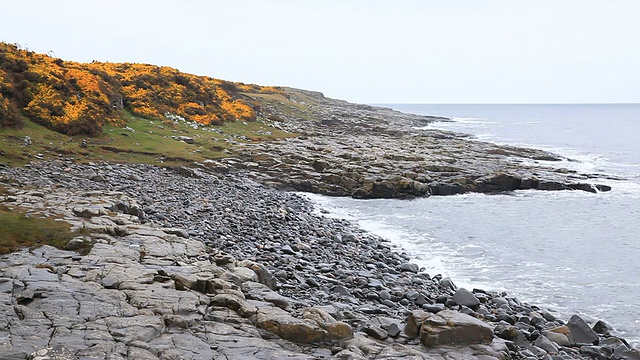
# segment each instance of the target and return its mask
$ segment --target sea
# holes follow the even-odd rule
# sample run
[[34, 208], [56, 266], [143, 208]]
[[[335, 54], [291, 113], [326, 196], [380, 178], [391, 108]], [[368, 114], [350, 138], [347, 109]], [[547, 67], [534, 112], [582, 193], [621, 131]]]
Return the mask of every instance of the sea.
[[613, 327], [616, 333], [636, 347], [640, 347], [640, 104], [510, 105], [460, 105], [384, 104], [383, 106], [409, 113], [449, 117], [452, 121], [434, 123], [424, 128], [470, 134], [472, 141], [484, 141], [547, 150], [565, 157], [565, 161], [544, 163], [545, 166], [566, 168], [597, 175], [591, 182], [611, 185], [611, 192], [590, 193], [582, 191], [544, 191], [526, 190], [497, 195], [469, 194], [450, 196], [435, 196], [413, 200], [368, 200], [308, 195], [328, 215], [347, 219], [403, 248], [430, 275], [442, 274], [451, 278], [458, 287], [507, 292], [508, 296], [551, 310], [563, 320], [577, 313], [588, 321], [603, 320]]

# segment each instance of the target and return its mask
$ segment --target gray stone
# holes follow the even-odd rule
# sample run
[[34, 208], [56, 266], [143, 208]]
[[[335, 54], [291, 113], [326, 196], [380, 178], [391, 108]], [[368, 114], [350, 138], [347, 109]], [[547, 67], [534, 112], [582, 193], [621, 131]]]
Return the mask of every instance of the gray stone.
[[194, 144], [195, 142], [194, 138], [193, 137], [183, 136], [177, 136], [176, 139], [180, 141], [182, 141], [188, 144]]
[[389, 325], [390, 326], [386, 329], [388, 334], [388, 335], [395, 338], [395, 337], [399, 336], [402, 330], [398, 324], [397, 323], [393, 323]]
[[456, 290], [457, 288], [456, 286], [450, 278], [447, 277], [440, 280], [440, 285], [445, 288], [450, 288], [448, 289]]
[[292, 301], [292, 299], [287, 298], [277, 293], [270, 289], [265, 285], [259, 283], [251, 282], [246, 282], [242, 284], [242, 289], [246, 296], [250, 299], [258, 300], [267, 302], [271, 303], [276, 306], [283, 309], [287, 309]]
[[422, 308], [432, 313], [437, 313], [445, 309], [445, 308], [444, 304], [438, 303], [436, 304], [426, 304], [422, 305]]
[[541, 335], [534, 341], [534, 345], [542, 349], [548, 353], [548, 354], [553, 355], [557, 354], [559, 350], [557, 345], [543, 335]]
[[595, 332], [602, 335], [609, 335], [612, 330], [613, 330], [612, 327], [605, 322], [601, 320], [598, 320], [592, 329]]
[[189, 238], [189, 235], [187, 231], [183, 229], [177, 228], [164, 228], [166, 229], [162, 229], [162, 231], [168, 234], [172, 234], [183, 238]]
[[480, 305], [480, 301], [478, 299], [475, 295], [464, 288], [460, 288], [453, 294], [453, 299], [457, 304], [470, 307], [470, 308], [474, 308]]
[[598, 336], [589, 326], [582, 318], [577, 315], [573, 315], [567, 323], [566, 327], [568, 327], [570, 331], [574, 341], [578, 344], [590, 344], [597, 345], [599, 338]]
[[542, 334], [551, 341], [561, 346], [568, 346], [566, 347], [572, 346], [572, 344], [565, 334], [563, 334], [544, 330], [546, 331], [542, 331]]
[[401, 270], [404, 271], [416, 273], [418, 273], [419, 269], [418, 265], [413, 263], [405, 263], [401, 265]]
[[374, 338], [379, 340], [383, 340], [387, 338], [389, 336], [388, 332], [377, 326], [373, 325], [371, 325], [364, 327], [363, 330], [366, 334]]

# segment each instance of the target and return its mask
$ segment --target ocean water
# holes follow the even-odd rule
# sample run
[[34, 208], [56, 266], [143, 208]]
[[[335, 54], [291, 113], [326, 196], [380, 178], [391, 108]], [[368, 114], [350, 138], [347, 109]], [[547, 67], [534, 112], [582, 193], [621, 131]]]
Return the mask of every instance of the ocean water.
[[640, 105], [385, 105], [404, 112], [451, 117], [454, 121], [436, 123], [428, 127], [471, 134], [478, 140], [545, 149], [570, 158], [562, 162], [550, 162], [545, 165], [571, 168], [586, 172], [601, 174], [594, 182], [610, 184], [614, 190], [595, 194], [579, 191], [549, 192], [530, 190], [498, 195], [471, 194], [410, 200], [361, 200], [313, 195], [308, 196], [333, 216], [346, 218], [404, 248], [430, 275], [441, 274], [451, 277], [458, 286], [505, 291], [523, 301], [549, 308], [563, 319], [577, 313], [590, 320], [602, 319], [637, 347], [640, 343]]

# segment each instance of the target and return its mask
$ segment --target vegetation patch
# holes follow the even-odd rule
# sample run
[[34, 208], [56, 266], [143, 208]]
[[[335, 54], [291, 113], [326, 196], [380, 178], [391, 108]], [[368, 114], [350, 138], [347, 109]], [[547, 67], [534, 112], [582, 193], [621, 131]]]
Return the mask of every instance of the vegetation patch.
[[[123, 109], [121, 115], [126, 121], [126, 126], [117, 126], [105, 125], [100, 134], [93, 137], [79, 135], [71, 136], [58, 133], [26, 118], [21, 128], [5, 128], [0, 131], [0, 164], [12, 166], [20, 166], [35, 160], [71, 159], [78, 163], [103, 161], [121, 163], [139, 163], [164, 166], [171, 165], [187, 165], [209, 159], [217, 159], [232, 154], [236, 145], [253, 142], [274, 140], [295, 135], [270, 126], [268, 121], [262, 119], [252, 122], [233, 121], [217, 126], [203, 126], [197, 123], [182, 120], [162, 121], [143, 119]], [[183, 142], [184, 137], [193, 139], [192, 143]]]
[[71, 225], [65, 222], [52, 217], [44, 218], [29, 214], [21, 210], [14, 208], [12, 209], [0, 203], [0, 228], [2, 230], [0, 234], [0, 255], [10, 253], [16, 251], [20, 248], [34, 248], [45, 245], [53, 246], [57, 248], [64, 249], [65, 245], [74, 237], [81, 235], [80, 232], [71, 231]]

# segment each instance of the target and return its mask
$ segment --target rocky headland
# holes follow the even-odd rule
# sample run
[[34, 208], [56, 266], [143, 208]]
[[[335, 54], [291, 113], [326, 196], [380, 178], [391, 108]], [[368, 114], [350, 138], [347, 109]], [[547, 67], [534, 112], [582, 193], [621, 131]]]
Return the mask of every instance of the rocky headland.
[[446, 118], [408, 114], [385, 108], [350, 103], [324, 97], [321, 93], [285, 88], [289, 101], [305, 109], [294, 116], [287, 115], [287, 109], [280, 106], [263, 105], [263, 111], [275, 126], [300, 135], [279, 141], [237, 144], [236, 156], [207, 164], [219, 169], [236, 168], [245, 169], [248, 176], [270, 186], [335, 196], [350, 196], [358, 198], [407, 198], [435, 195], [449, 195], [470, 192], [501, 192], [522, 189], [553, 190], [581, 190], [593, 192], [610, 190], [610, 186], [590, 183], [593, 174], [583, 174], [554, 165], [562, 160], [569, 160], [545, 151], [493, 144], [474, 140], [465, 135], [427, 128], [433, 121], [451, 121]]
[[[344, 221], [316, 215], [311, 204], [297, 195], [262, 186], [241, 173], [222, 174], [208, 168], [166, 168], [144, 165], [104, 164], [78, 165], [68, 159], [51, 162], [35, 162], [24, 168], [0, 168], [0, 179], [5, 191], [0, 199], [3, 206], [26, 209], [28, 216], [57, 216], [79, 231], [63, 251], [48, 246], [18, 251], [0, 258], [0, 358], [5, 359], [459, 359], [639, 359], [640, 353], [614, 335], [604, 321], [588, 324], [579, 315], [562, 321], [544, 307], [523, 303], [509, 294], [457, 287], [451, 279], [422, 272], [401, 249]], [[93, 245], [85, 256], [73, 250]]]

